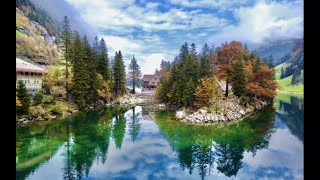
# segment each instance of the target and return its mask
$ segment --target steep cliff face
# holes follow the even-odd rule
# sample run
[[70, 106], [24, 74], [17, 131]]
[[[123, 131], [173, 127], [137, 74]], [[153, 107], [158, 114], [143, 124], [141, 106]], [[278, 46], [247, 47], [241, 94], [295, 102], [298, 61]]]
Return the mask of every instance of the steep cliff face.
[[[24, 59], [26, 58], [38, 63], [45, 64], [57, 64], [59, 61], [59, 53], [56, 42], [55, 36], [48, 33], [47, 29], [35, 21], [30, 20], [26, 14], [29, 14], [31, 10], [26, 6], [22, 6], [24, 11], [16, 7], [16, 56]], [[35, 17], [38, 14], [34, 14]], [[51, 34], [56, 34], [55, 32]], [[36, 12], [31, 12], [34, 13]]]

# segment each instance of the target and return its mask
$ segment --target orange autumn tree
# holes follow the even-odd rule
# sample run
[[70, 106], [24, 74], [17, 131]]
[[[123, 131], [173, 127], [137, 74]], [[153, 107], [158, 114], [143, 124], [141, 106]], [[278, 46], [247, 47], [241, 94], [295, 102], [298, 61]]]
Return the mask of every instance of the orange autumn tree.
[[228, 97], [228, 89], [230, 78], [232, 75], [232, 63], [234, 60], [238, 60], [243, 59], [243, 58], [248, 56], [248, 54], [249, 54], [247, 49], [245, 49], [241, 43], [236, 41], [231, 41], [233, 42], [223, 44], [222, 47], [218, 53], [218, 57], [217, 61], [219, 62], [215, 63], [218, 65], [217, 72], [218, 77], [222, 79], [226, 80], [226, 92], [225, 96]]
[[246, 63], [247, 74], [248, 80], [247, 92], [249, 96], [257, 98], [260, 98], [264, 100], [273, 100], [276, 95], [276, 90], [278, 86], [274, 78], [274, 72], [272, 68], [270, 68], [265, 64], [261, 63], [261, 61], [256, 59], [252, 59], [251, 63]]

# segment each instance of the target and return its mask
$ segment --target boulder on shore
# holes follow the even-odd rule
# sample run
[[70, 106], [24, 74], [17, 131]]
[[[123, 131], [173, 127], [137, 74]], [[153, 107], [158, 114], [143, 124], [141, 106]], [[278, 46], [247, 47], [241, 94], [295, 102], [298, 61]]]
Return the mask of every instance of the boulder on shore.
[[180, 110], [182, 111], [177, 111], [176, 113], [176, 117], [179, 119], [185, 118], [186, 116], [186, 114], [184, 110]]

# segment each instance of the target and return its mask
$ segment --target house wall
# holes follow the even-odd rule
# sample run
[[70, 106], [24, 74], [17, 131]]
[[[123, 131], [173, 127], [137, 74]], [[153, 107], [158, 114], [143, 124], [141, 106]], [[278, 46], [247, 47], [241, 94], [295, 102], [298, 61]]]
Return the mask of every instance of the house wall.
[[18, 81], [21, 80], [26, 86], [27, 91], [28, 89], [29, 94], [34, 95], [37, 91], [41, 89], [42, 85], [42, 82], [43, 74], [37, 73], [32, 73], [32, 75], [29, 71], [29, 73], [21, 72], [16, 72], [16, 89], [18, 86]]

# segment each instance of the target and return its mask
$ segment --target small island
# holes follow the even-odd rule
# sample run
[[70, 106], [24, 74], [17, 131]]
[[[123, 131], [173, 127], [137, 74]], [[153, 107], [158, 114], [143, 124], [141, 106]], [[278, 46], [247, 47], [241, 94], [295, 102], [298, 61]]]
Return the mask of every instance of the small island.
[[193, 42], [189, 48], [187, 42], [182, 46], [179, 54], [171, 64], [164, 63], [161, 70], [163, 74], [156, 95], [158, 100], [168, 108], [178, 109], [176, 112], [176, 118], [184, 123], [193, 124], [203, 124], [222, 123], [240, 120], [267, 105], [272, 103], [276, 94], [277, 84], [275, 80], [274, 66], [272, 57], [268, 58], [262, 59], [253, 52], [249, 53], [248, 49], [246, 45], [236, 41], [223, 44], [219, 47], [210, 47], [205, 43], [202, 47], [201, 52], [197, 54], [196, 46]]

